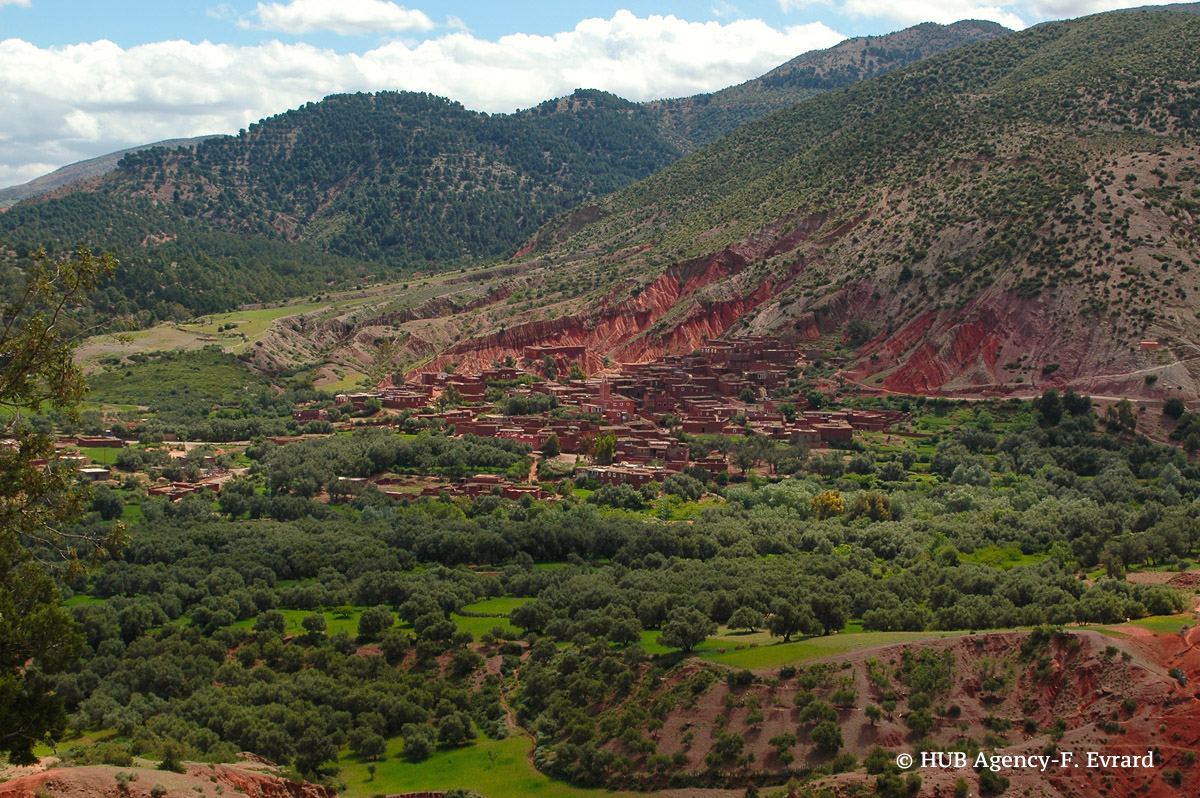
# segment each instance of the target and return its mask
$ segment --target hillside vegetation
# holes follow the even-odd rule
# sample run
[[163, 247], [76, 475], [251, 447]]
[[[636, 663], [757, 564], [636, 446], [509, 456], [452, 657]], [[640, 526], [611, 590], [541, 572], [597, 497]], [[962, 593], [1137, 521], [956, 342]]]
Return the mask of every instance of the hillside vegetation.
[[[912, 393], [937, 389], [1015, 391], [1051, 382], [1103, 393], [1199, 392], [1190, 364], [1196, 355], [1197, 221], [1200, 197], [1196, 156], [1200, 19], [1189, 13], [1151, 11], [1108, 14], [1050, 24], [952, 51], [901, 70], [817, 97], [754, 122], [679, 163], [541, 231], [532, 245], [549, 271], [581, 270], [597, 290], [572, 314], [583, 331], [619, 316], [636, 321], [603, 343], [608, 354], [623, 360], [694, 348], [703, 337], [732, 329], [816, 340], [857, 326], [860, 360], [847, 376], [871, 385]], [[543, 336], [543, 332], [507, 325], [509, 339]], [[1143, 336], [1161, 343], [1151, 355], [1138, 351]], [[498, 341], [488, 337], [478, 345], [493, 353]], [[556, 330], [573, 326], [560, 317]]]
[[[1050, 392], [1034, 403], [884, 400], [937, 437], [864, 437], [851, 452], [772, 443], [776, 468], [711, 481], [694, 471], [632, 493], [647, 500], [639, 511], [601, 488], [582, 500], [570, 486], [590, 484], [581, 469], [554, 504], [496, 497], [389, 497], [372, 484], [343, 491], [344, 480], [379, 474], [529, 473], [529, 445], [502, 439], [369, 429], [289, 443], [197, 448], [173, 459], [159, 442], [166, 431], [190, 438], [291, 423], [292, 397], [224, 389], [220, 372], [200, 386], [202, 400], [148, 394], [154, 380], [194, 365], [228, 370], [212, 352], [131, 364], [127, 378], [94, 381], [99, 396], [150, 402], [129, 415], [144, 443], [119, 450], [121, 485], [99, 488], [77, 532], [95, 534], [119, 517], [131, 518], [128, 549], [70, 582], [69, 608], [86, 642], [79, 663], [53, 678], [73, 731], [58, 741], [67, 764], [129, 766], [133, 759], [228, 761], [248, 751], [356, 796], [392, 789], [484, 788], [519, 779], [494, 794], [604, 786], [626, 789], [821, 786], [830, 778], [851, 779], [883, 795], [898, 775], [876, 752], [945, 747], [997, 755], [1112, 736], [1102, 750], [1158, 746], [1161, 766], [1120, 774], [1121, 795], [1196, 780], [1193, 697], [1174, 690], [1200, 671], [1192, 636], [1163, 635], [1163, 650], [1138, 645], [1130, 617], [1177, 631], [1196, 579], [1200, 470], [1182, 454], [1098, 418], [1088, 397]], [[251, 465], [213, 495], [204, 490], [175, 503], [149, 493], [134, 474], [145, 469], [177, 479], [208, 461]], [[693, 487], [714, 501], [688, 523], [663, 522], [661, 511]], [[1058, 794], [1099, 795], [1082, 772], [1063, 770]], [[986, 780], [967, 768], [961, 773], [920, 772], [923, 778]], [[1046, 624], [1038, 631], [981, 635], [967, 632]], [[1059, 627], [1076, 623], [1120, 625], [1100, 633]], [[754, 436], [737, 437], [730, 447], [754, 446]]]
[[831, 48], [806, 53], [757, 78], [713, 93], [647, 103], [648, 107], [660, 115], [658, 126], [667, 139], [686, 152], [691, 152], [737, 129], [741, 125], [829, 90], [844, 87], [960, 46], [1005, 35], [1009, 30], [995, 23], [976, 20], [966, 20], [946, 25], [924, 23], [890, 34], [849, 39]]
[[102, 315], [132, 317], [139, 326], [324, 290], [373, 275], [461, 266], [510, 254], [552, 216], [640, 180], [740, 124], [809, 96], [981, 37], [1000, 35], [1005, 29], [979, 22], [950, 26], [924, 25], [887, 36], [855, 40], [801, 57], [759, 79], [723, 92], [664, 103], [635, 104], [599, 91], [583, 90], [511, 115], [486, 115], [431, 95], [393, 92], [333, 96], [261, 121], [234, 137], [221, 137], [178, 150], [158, 147], [127, 154], [115, 172], [71, 185], [14, 207], [0, 217], [0, 253], [16, 265], [39, 245], [55, 250], [83, 244], [115, 252], [126, 266], [112, 282], [120, 297], [108, 293], [95, 309]]

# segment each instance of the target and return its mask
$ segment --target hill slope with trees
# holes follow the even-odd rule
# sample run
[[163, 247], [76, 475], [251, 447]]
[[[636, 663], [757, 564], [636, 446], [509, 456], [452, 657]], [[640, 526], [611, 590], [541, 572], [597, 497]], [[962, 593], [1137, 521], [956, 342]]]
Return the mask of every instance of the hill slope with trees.
[[953, 26], [924, 25], [887, 36], [856, 40], [803, 56], [755, 81], [719, 93], [665, 103], [634, 104], [600, 91], [582, 90], [511, 115], [486, 115], [431, 95], [395, 92], [333, 96], [266, 119], [233, 137], [220, 137], [179, 149], [155, 147], [127, 154], [114, 172], [72, 184], [10, 208], [0, 219], [0, 254], [16, 265], [38, 246], [67, 250], [81, 243], [113, 252], [134, 271], [117, 273], [112, 285], [119, 294], [96, 308], [101, 314], [133, 316], [139, 325], [325, 290], [326, 286], [406, 270], [457, 267], [510, 254], [553, 216], [643, 179], [678, 159], [687, 150], [800, 98], [883, 71], [977, 38], [1002, 34], [1004, 29], [984, 23], [959, 23]]
[[[706, 337], [730, 332], [779, 334], [797, 340], [851, 340], [859, 357], [847, 378], [898, 391], [1025, 391], [1048, 382], [1103, 394], [1200, 395], [1191, 364], [1200, 346], [1195, 324], [1200, 257], [1195, 243], [1200, 196], [1196, 156], [1200, 19], [1192, 14], [1148, 9], [1047, 24], [945, 53], [909, 67], [816, 97], [752, 123], [664, 171], [543, 229], [530, 244], [532, 260], [558, 275], [573, 268], [588, 272], [592, 293], [531, 315], [523, 327], [508, 318], [504, 336], [483, 336], [476, 348], [493, 356], [514, 341], [577, 339], [620, 361], [692, 350]], [[596, 332], [616, 318], [633, 321], [601, 340]], [[460, 360], [474, 350], [465, 342], [452, 354]]]

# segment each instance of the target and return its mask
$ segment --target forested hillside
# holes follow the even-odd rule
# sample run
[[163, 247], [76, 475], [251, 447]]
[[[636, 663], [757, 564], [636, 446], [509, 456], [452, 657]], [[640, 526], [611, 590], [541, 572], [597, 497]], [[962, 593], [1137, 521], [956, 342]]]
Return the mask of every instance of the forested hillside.
[[156, 147], [172, 149], [183, 147], [192, 147], [213, 136], [202, 136], [188, 139], [174, 139], [143, 145], [64, 166], [50, 173], [23, 184], [0, 189], [0, 208], [5, 208], [19, 202], [81, 181], [100, 177], [114, 170], [125, 155], [135, 151]]
[[[1193, 566], [1200, 538], [1196, 515], [1200, 473], [1182, 452], [1141, 439], [1114, 416], [1102, 425], [1087, 397], [1050, 391], [1032, 404], [884, 401], [935, 434], [894, 440], [882, 434], [821, 454], [759, 437], [683, 436], [695, 452], [727, 447], [747, 468], [714, 481], [698, 468], [643, 487], [598, 486], [581, 469], [557, 486], [558, 500], [386, 496], [374, 485], [344, 481], [379, 474], [529, 473], [529, 446], [503, 440], [370, 430], [278, 446], [265, 441], [236, 452], [199, 448], [167, 468], [189, 473], [216, 453], [217, 466], [251, 465], [213, 497], [205, 491], [174, 503], [147, 494], [134, 474], [166, 458], [158, 426], [141, 425], [148, 444], [122, 450], [116, 466], [126, 484], [99, 489], [77, 534], [94, 537], [121, 516], [132, 522], [130, 547], [120, 556], [71, 581], [71, 613], [86, 641], [80, 663], [53, 680], [78, 734], [59, 746], [69, 763], [128, 764], [131, 757], [225, 761], [246, 750], [360, 795], [387, 785], [479, 786], [494, 768], [506, 778], [529, 778], [529, 758], [483, 765], [513, 735], [543, 774], [576, 785], [642, 789], [811, 783], [844, 771], [880, 790], [895, 773], [872, 762], [874, 746], [946, 745], [975, 732], [974, 749], [1003, 753], [1027, 742], [1095, 734], [1110, 717], [1078, 702], [1074, 669], [1060, 666], [1083, 653], [1104, 663], [1077, 671], [1106, 684], [1136, 682], [1138, 702], [1123, 707], [1120, 730], [1141, 740], [1172, 702], [1155, 669], [1092, 649], [1136, 631], [1125, 619], [1178, 612], [1187, 601], [1165, 578]], [[1059, 630], [878, 652], [857, 650], [975, 630], [1074, 623], [1123, 624], [1110, 639]], [[444, 771], [450, 755], [480, 757], [471, 770]], [[1169, 762], [1196, 779], [1188, 760], [1168, 752]], [[1127, 568], [1164, 579], [1125, 579]], [[807, 664], [824, 649], [840, 658]], [[121, 399], [117, 381], [100, 394]], [[247, 420], [264, 411], [242, 403]]]
[[945, 25], [925, 23], [891, 34], [850, 39], [828, 49], [803, 54], [760, 77], [713, 93], [647, 103], [660, 117], [658, 125], [668, 140], [688, 153], [709, 144], [746, 123], [829, 90], [847, 86], [901, 67], [935, 54], [968, 44], [1005, 35], [1009, 30], [995, 23], [976, 20], [967, 20]]
[[681, 153], [800, 98], [869, 76], [974, 39], [998, 35], [1004, 30], [980, 22], [950, 26], [924, 25], [884, 37], [853, 40], [828, 51], [807, 54], [764, 77], [725, 92], [666, 103], [634, 104], [600, 91], [582, 90], [511, 115], [486, 115], [433, 95], [391, 92], [335, 96], [265, 119], [234, 137], [221, 137], [180, 149], [153, 148], [128, 154], [115, 172], [17, 205], [0, 217], [0, 239], [16, 262], [39, 245], [55, 251], [83, 244], [115, 252], [125, 265], [97, 311], [131, 317], [139, 325], [314, 292], [370, 275], [461, 266], [510, 254], [552, 216], [638, 181], [678, 159]]
[[[577, 336], [611, 318], [636, 319], [603, 339], [604, 354], [626, 361], [691, 350], [704, 338], [730, 331], [784, 334], [807, 340], [841, 334], [855, 322], [859, 358], [848, 377], [894, 391], [1024, 391], [1047, 382], [1108, 394], [1200, 395], [1190, 364], [1200, 347], [1195, 325], [1200, 256], [1196, 241], [1200, 173], [1196, 165], [1200, 18], [1172, 11], [1134, 11], [1052, 23], [956, 50], [874, 79], [821, 95], [752, 123], [662, 172], [538, 232], [535, 255], [557, 273], [573, 267], [599, 277], [587, 302], [560, 305], [553, 327], [506, 325], [509, 340]], [[504, 350], [504, 338], [484, 337], [478, 347], [491, 353]], [[1157, 342], [1151, 355], [1138, 348], [1142, 338]], [[460, 342], [454, 354], [461, 357], [472, 347]]]

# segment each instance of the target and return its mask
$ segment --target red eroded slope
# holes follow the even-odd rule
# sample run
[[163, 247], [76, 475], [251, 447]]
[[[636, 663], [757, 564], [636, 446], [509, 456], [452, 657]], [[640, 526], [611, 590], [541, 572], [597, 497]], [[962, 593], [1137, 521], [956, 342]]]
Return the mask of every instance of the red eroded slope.
[[[770, 296], [770, 284], [760, 285], [746, 297], [715, 303], [706, 308], [694, 303], [694, 295], [706, 287], [730, 278], [742, 270], [749, 261], [740, 251], [725, 249], [711, 256], [669, 268], [636, 295], [615, 303], [601, 305], [589, 313], [524, 323], [455, 345], [413, 373], [438, 370], [451, 362], [457, 362], [459, 371], [477, 371], [506, 356], [520, 357], [527, 346], [585, 346], [589, 352], [583, 367], [590, 372], [601, 368], [601, 357], [606, 354], [625, 362], [643, 362], [671, 352], [686, 351], [696, 348], [705, 337], [717, 337], [744, 314]], [[657, 321], [673, 311], [678, 318], [683, 303], [693, 303], [683, 314], [681, 323], [662, 328], [660, 335], [641, 338]]]

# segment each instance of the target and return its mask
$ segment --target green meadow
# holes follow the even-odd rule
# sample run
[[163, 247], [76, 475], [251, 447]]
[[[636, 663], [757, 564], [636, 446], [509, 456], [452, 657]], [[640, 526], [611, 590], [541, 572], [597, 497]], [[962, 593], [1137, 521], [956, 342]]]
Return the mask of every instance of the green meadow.
[[491, 798], [583, 798], [609, 796], [634, 796], [639, 794], [600, 789], [587, 790], [554, 781], [536, 771], [531, 763], [532, 741], [521, 733], [503, 740], [478, 739], [473, 745], [438, 752], [418, 764], [402, 759], [402, 741], [398, 738], [389, 741], [386, 759], [377, 763], [373, 779], [367, 768], [367, 763], [346, 752], [340, 757], [341, 775], [348, 787], [342, 794], [348, 798], [464, 788]]

